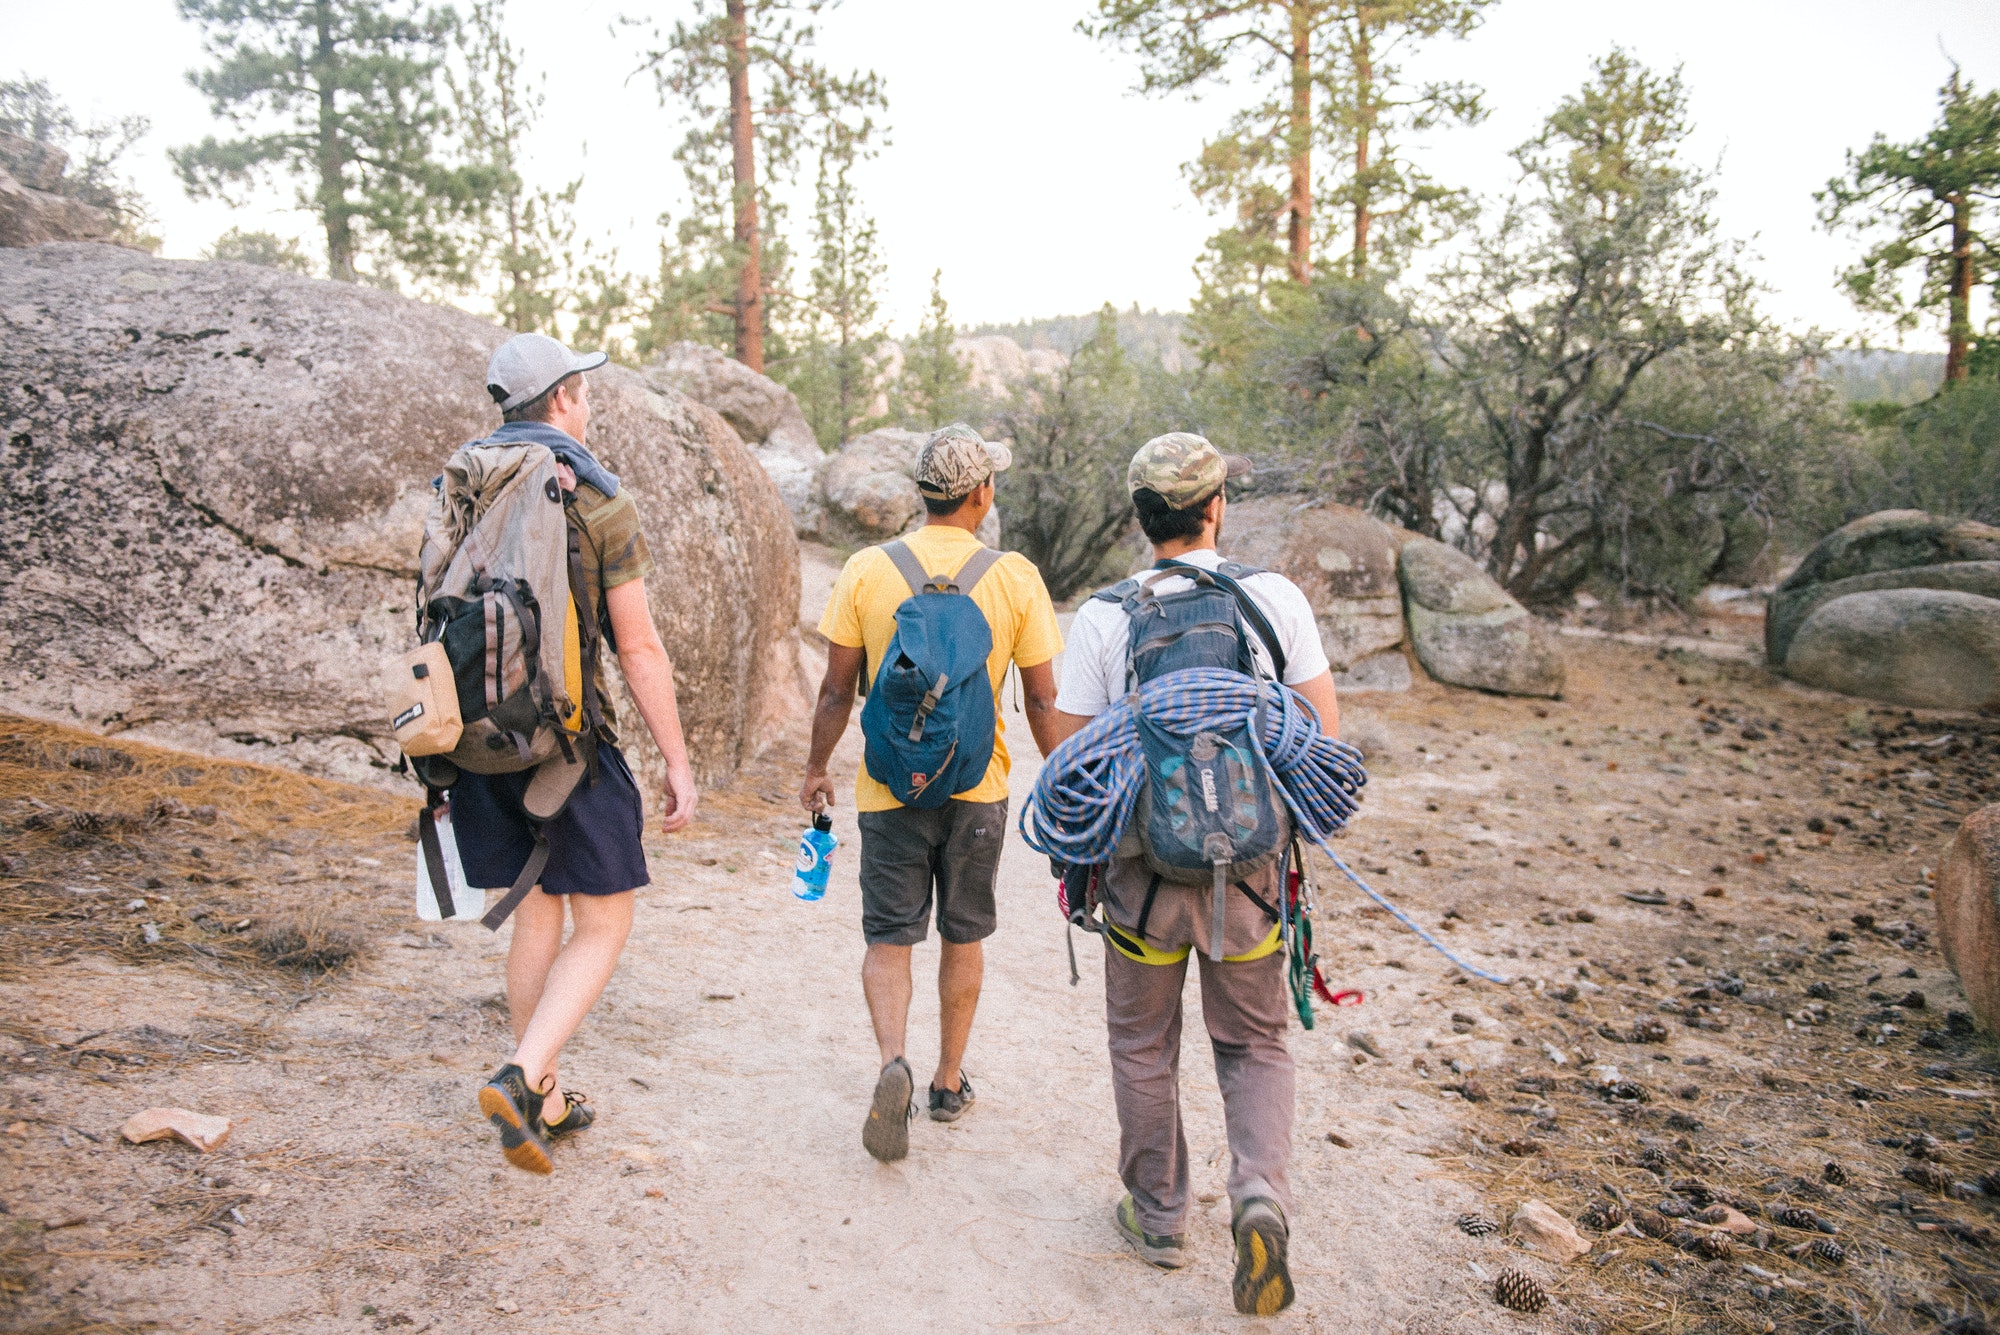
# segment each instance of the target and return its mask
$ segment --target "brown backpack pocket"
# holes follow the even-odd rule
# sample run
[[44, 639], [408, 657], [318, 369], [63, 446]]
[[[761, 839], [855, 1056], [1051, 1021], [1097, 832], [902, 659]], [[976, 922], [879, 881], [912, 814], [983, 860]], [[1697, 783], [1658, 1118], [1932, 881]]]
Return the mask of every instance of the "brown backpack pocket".
[[415, 757], [446, 754], [458, 745], [463, 728], [456, 681], [444, 645], [433, 641], [399, 657], [391, 664], [383, 686], [395, 740], [405, 755]]

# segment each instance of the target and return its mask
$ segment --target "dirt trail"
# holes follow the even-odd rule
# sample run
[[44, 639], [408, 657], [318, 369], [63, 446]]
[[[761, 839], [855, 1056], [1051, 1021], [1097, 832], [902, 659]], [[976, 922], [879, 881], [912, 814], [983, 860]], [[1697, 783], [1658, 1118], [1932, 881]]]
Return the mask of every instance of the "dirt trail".
[[[0, 1182], [25, 1328], [320, 1331], [520, 1329], [541, 1332], [1014, 1329], [1232, 1331], [1221, 1116], [1192, 987], [1182, 1081], [1197, 1168], [1192, 1267], [1167, 1276], [1129, 1258], [1109, 1224], [1118, 1186], [1095, 942], [1078, 942], [1084, 981], [1073, 989], [1043, 862], [1010, 837], [985, 992], [968, 1062], [981, 1102], [959, 1126], [916, 1121], [906, 1164], [876, 1166], [857, 1143], [876, 1058], [860, 996], [854, 823], [844, 784], [833, 888], [816, 906], [789, 897], [800, 739], [788, 738], [708, 805], [690, 835], [658, 842], [626, 963], [566, 1060], [565, 1078], [594, 1094], [601, 1120], [542, 1181], [504, 1169], [470, 1093], [508, 1046], [500, 989], [505, 936], [406, 921], [408, 842], [360, 835], [319, 858], [346, 881], [259, 882], [270, 897], [367, 892], [377, 939], [363, 959], [310, 988], [277, 971], [214, 973], [84, 949], [1, 979], [0, 1096], [8, 1111]], [[1848, 1036], [1870, 962], [1913, 964], [1938, 1022], [1957, 994], [1934, 949], [1863, 934], [1855, 955], [1807, 961], [1840, 979], [1835, 1024], [1794, 1031], [1778, 1008], [1716, 1002], [1726, 1033], [1675, 1025], [1658, 1052], [1600, 1036], [1727, 966], [1741, 971], [1864, 907], [1927, 929], [1920, 868], [1993, 767], [1991, 749], [1865, 790], [1855, 776], [1915, 754], [1866, 734], [1867, 710], [1779, 688], [1747, 666], [1665, 658], [1619, 643], [1574, 641], [1571, 699], [1543, 706], [1433, 688], [1350, 701], [1350, 732], [1375, 753], [1367, 804], [1343, 846], [1379, 885], [1482, 962], [1522, 976], [1512, 989], [1453, 982], [1449, 965], [1350, 893], [1323, 881], [1328, 974], [1369, 998], [1292, 1037], [1301, 1073], [1294, 1172], [1296, 1309], [1258, 1328], [1332, 1332], [1638, 1328], [1681, 1329], [1817, 1329], [1825, 1323], [1791, 1290], [1758, 1300], [1740, 1263], [1687, 1261], [1665, 1243], [1612, 1239], [1568, 1272], [1451, 1224], [1541, 1194], [1573, 1215], [1601, 1176], [1629, 1183], [1646, 1137], [1682, 1160], [1708, 1153], [1711, 1176], [1771, 1170], [1800, 1148], [1800, 1113], [1756, 1080], [1776, 1066], [1837, 1090], [1885, 1062], [1913, 1089], [1921, 1061], [1949, 1065], [1930, 1085], [1992, 1089], [1983, 1049], [1915, 1050], [1909, 1023], [1881, 1044]], [[124, 1117], [151, 1104], [179, 1104], [239, 1119], [218, 1153], [116, 1142]], [[1845, 1092], [1808, 1109], [1877, 1192], [1894, 1187], [1898, 1152], [1865, 1147]], [[1605, 1103], [1557, 1084], [1607, 1053], [1656, 1090], [1647, 1105]], [[129, 1037], [146, 1029], [183, 1040], [169, 1060], [85, 1061], [58, 1045], [98, 1031]], [[1551, 1285], [1555, 1307], [1531, 1321], [1500, 1311], [1480, 1278], [1517, 1263]], [[1710, 1128], [1673, 1137], [1669, 1078], [1645, 1075], [1655, 1057], [1709, 1059], [1689, 1111]], [[1879, 1329], [1908, 1329], [1945, 1268], [1932, 1256], [1916, 1276], [1883, 1283]], [[921, 1074], [935, 1054], [934, 944], [920, 949], [911, 1059]], [[24, 842], [7, 886], [74, 873], [59, 850]], [[1996, 1139], [1980, 1102], [1966, 1140], [1941, 1127], [1958, 1174]], [[1824, 843], [1802, 825], [1807, 811], [1853, 818]], [[1703, 1316], [1702, 1282], [1744, 1320]], [[1373, 1033], [1379, 1061], [1342, 1041], [1357, 1028]], [[1744, 720], [1704, 733], [1717, 700]], [[1526, 1158], [1501, 1152], [1505, 1135], [1538, 1142]], [[1009, 691], [1010, 737], [1033, 752]], [[1521, 1098], [1513, 1082], [1546, 1078], [1550, 1092]], [[1036, 767], [1017, 753], [1017, 805]], [[1812, 1275], [1779, 1255], [1764, 1268]]]

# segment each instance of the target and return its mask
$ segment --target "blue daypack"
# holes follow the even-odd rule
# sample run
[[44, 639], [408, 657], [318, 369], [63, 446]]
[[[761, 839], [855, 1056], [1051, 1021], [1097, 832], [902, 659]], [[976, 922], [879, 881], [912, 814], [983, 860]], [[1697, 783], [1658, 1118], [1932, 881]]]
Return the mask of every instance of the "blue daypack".
[[[1210, 957], [1220, 959], [1226, 887], [1243, 881], [1281, 857], [1292, 835], [1286, 810], [1251, 735], [1264, 724], [1262, 708], [1236, 727], [1176, 731], [1136, 711], [1136, 722], [1145, 760], [1145, 783], [1134, 817], [1139, 843], [1154, 877], [1140, 921], [1141, 934], [1160, 881], [1213, 886]], [[1128, 691], [1160, 677], [1195, 668], [1218, 669], [1260, 677], [1248, 636], [1254, 630], [1269, 651], [1277, 679], [1282, 680], [1286, 660], [1273, 627], [1239, 582], [1262, 571], [1230, 561], [1213, 571], [1163, 558], [1147, 576], [1125, 580], [1093, 596], [1120, 605], [1128, 617]], [[1163, 595], [1152, 586], [1173, 575], [1191, 579], [1192, 587]]]
[[867, 771], [903, 804], [924, 810], [942, 806], [953, 794], [978, 786], [991, 760], [996, 732], [995, 702], [986, 667], [992, 648], [991, 626], [968, 594], [1003, 553], [981, 546], [954, 575], [928, 575], [907, 544], [899, 540], [882, 547], [912, 591], [895, 613], [896, 629], [868, 692], [861, 716]]

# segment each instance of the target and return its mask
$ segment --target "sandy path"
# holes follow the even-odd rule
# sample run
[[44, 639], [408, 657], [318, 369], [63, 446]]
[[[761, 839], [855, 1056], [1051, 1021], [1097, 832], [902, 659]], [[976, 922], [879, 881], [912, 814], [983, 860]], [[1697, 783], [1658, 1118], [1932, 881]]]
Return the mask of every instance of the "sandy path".
[[[508, 1046], [500, 991], [505, 940], [468, 925], [426, 933], [405, 919], [359, 965], [306, 992], [279, 972], [205, 976], [181, 965], [125, 965], [86, 951], [0, 981], [1, 1282], [22, 1256], [40, 1268], [38, 1310], [88, 1318], [61, 1329], [320, 1332], [512, 1329], [547, 1332], [1014, 1329], [1233, 1331], [1220, 1107], [1192, 986], [1182, 1075], [1198, 1195], [1191, 1268], [1168, 1276], [1129, 1257], [1109, 1221], [1119, 1193], [1097, 956], [1078, 942], [1084, 982], [1073, 989], [1044, 864], [1010, 836], [984, 998], [968, 1061], [981, 1102], [959, 1126], [916, 1121], [907, 1163], [877, 1166], [857, 1143], [877, 1060], [860, 994], [855, 831], [844, 799], [833, 889], [814, 906], [789, 896], [801, 739], [787, 738], [708, 804], [692, 833], [661, 842], [624, 965], [567, 1059], [565, 1076], [595, 1095], [601, 1120], [542, 1181], [505, 1169], [471, 1094]], [[1462, 1209], [1502, 1214], [1533, 1193], [1574, 1211], [1603, 1172], [1631, 1175], [1630, 1156], [1684, 1107], [1711, 1123], [1690, 1147], [1751, 1184], [1819, 1156], [1802, 1115], [1828, 1125], [1859, 1173], [1862, 1127], [1844, 1095], [1795, 1109], [1758, 1082], [1771, 1068], [1880, 1083], [1884, 1049], [1845, 1038], [1871, 984], [1906, 964], [1937, 1010], [1962, 1003], [1935, 953], [1866, 940], [1833, 965], [1841, 1024], [1794, 1034], [1780, 1012], [1806, 1000], [1782, 953], [1860, 907], [1928, 924], [1921, 869], [1983, 773], [1969, 755], [1939, 780], [1870, 768], [1924, 740], [1861, 744], [1852, 702], [1804, 698], [1736, 667], [1673, 667], [1632, 646], [1579, 642], [1570, 700], [1547, 706], [1420, 685], [1405, 697], [1350, 700], [1350, 729], [1378, 752], [1366, 805], [1344, 847], [1409, 908], [1483, 963], [1525, 975], [1516, 989], [1451, 985], [1446, 964], [1344, 890], [1325, 888], [1320, 941], [1336, 983], [1366, 987], [1369, 1001], [1291, 1039], [1300, 1067], [1293, 1224], [1300, 1303], [1270, 1328], [1349, 1332], [1599, 1328], [1612, 1280], [1627, 1305], [1665, 1310], [1646, 1265], [1735, 1291], [1752, 1282], [1733, 1261], [1697, 1266], [1656, 1243], [1562, 1273], [1494, 1238], [1474, 1243], [1451, 1227]], [[1517, 1077], [1573, 1073], [1595, 1045], [1665, 1089], [1703, 1061], [1701, 1101], [1621, 1110], [1584, 1096], [1534, 1125], [1541, 1157], [1510, 1159], [1495, 1147], [1546, 1110], [1516, 1103]], [[1757, 971], [1725, 1034], [1678, 1027], [1665, 1049], [1614, 1048], [1594, 1037], [1702, 981], [1699, 952]], [[259, 897], [371, 893], [404, 912], [412, 847], [387, 835], [315, 856], [318, 877], [258, 878]], [[219, 1153], [116, 1143], [125, 1116], [157, 1103], [230, 1115], [238, 1129]], [[1521, 1264], [1557, 1287], [1557, 1306], [1531, 1323], [1498, 1310], [1469, 1265]], [[100, 1031], [129, 1053], [159, 1030], [208, 1044], [150, 1064], [83, 1063], [53, 1045]], [[1784, 732], [1756, 745], [1707, 726], [1702, 698], [1727, 695], [1784, 721]], [[911, 1056], [921, 1075], [935, 1055], [934, 945], [921, 948]], [[1646, 908], [1619, 893], [1702, 886], [1726, 862], [1728, 898]], [[1475, 1110], [1458, 1100], [1454, 1058], [1498, 1095]], [[1949, 1046], [1948, 1083], [1986, 1079], [1981, 1058]], [[1860, 1194], [1894, 1189], [1894, 1152], [1881, 1151]], [[1365, 1026], [1388, 1059], [1359, 1062], [1341, 1036]], [[1010, 736], [1032, 753], [1009, 689]], [[859, 736], [850, 733], [837, 767], [851, 777]], [[1017, 804], [1036, 767], [1017, 753]], [[1851, 824], [1800, 828], [1814, 812]], [[1780, 975], [1783, 996], [1751, 1004]]]

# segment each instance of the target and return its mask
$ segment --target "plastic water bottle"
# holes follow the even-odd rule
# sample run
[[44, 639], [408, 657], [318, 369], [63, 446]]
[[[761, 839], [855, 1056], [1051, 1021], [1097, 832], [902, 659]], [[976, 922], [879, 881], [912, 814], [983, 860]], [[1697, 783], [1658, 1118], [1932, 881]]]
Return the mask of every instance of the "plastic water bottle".
[[802, 836], [792, 887], [795, 897], [803, 901], [818, 901], [824, 896], [829, 878], [831, 856], [839, 841], [831, 832], [832, 824], [830, 817], [824, 812], [816, 812], [811, 826]]

